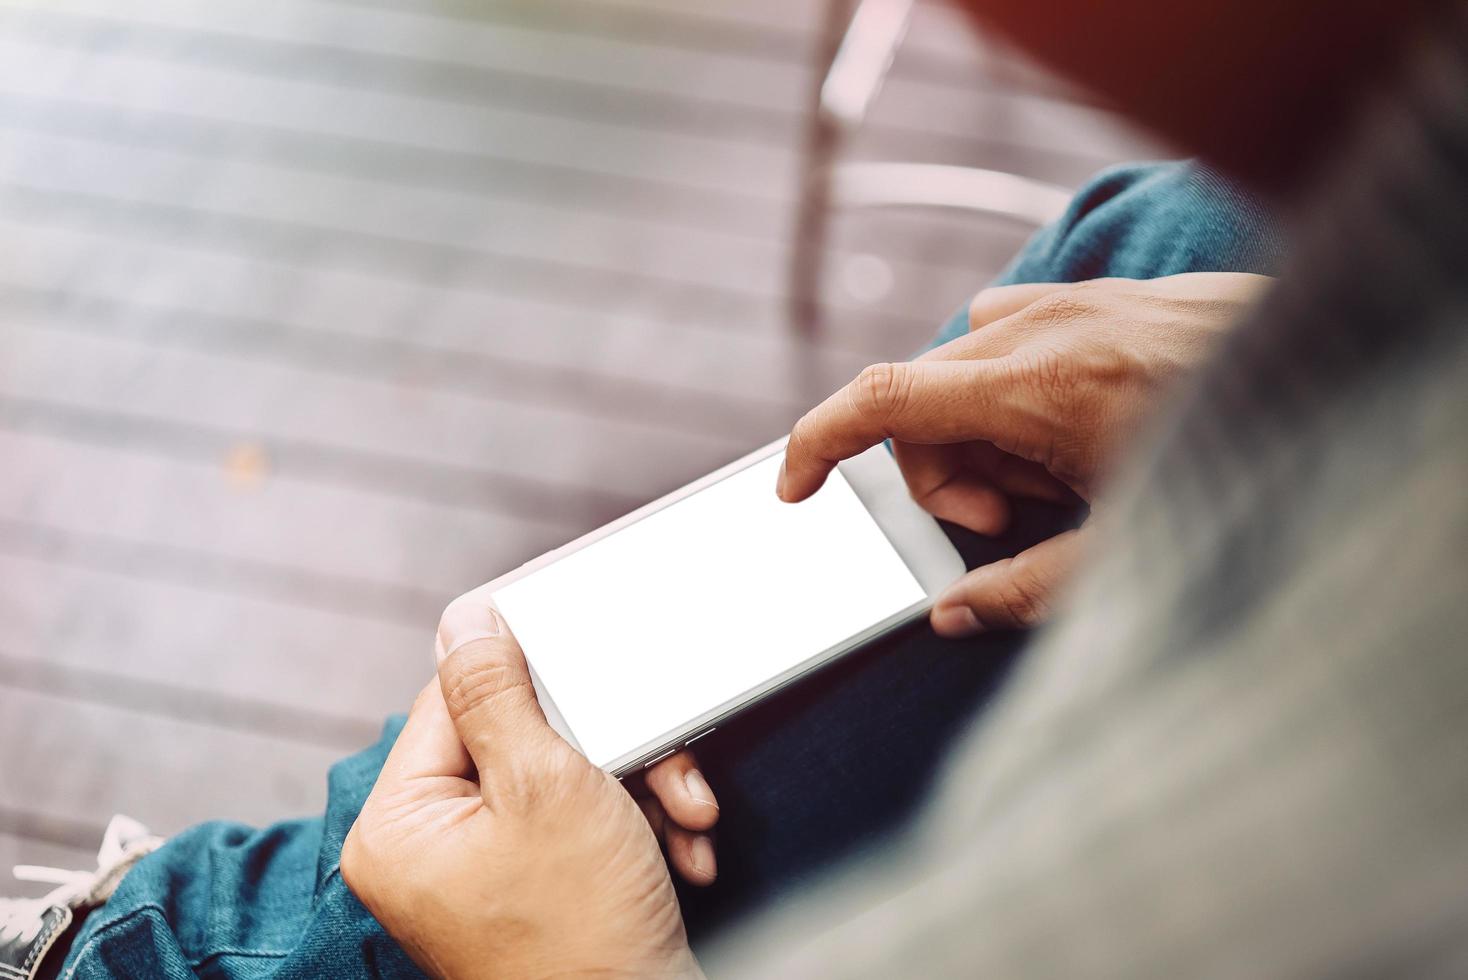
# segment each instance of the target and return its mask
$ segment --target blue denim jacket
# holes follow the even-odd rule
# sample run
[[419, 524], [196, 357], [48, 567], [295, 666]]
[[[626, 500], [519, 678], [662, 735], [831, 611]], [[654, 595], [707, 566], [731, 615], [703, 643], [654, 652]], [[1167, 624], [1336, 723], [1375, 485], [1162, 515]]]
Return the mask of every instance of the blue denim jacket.
[[224, 822], [206, 823], [177, 835], [129, 872], [109, 901], [91, 915], [75, 939], [62, 974], [79, 978], [203, 977], [234, 978], [419, 977], [423, 975], [346, 887], [339, 869], [341, 846], [402, 726], [402, 716], [390, 718], [377, 745], [335, 764], [328, 775], [329, 798], [322, 817], [283, 822], [261, 830]]

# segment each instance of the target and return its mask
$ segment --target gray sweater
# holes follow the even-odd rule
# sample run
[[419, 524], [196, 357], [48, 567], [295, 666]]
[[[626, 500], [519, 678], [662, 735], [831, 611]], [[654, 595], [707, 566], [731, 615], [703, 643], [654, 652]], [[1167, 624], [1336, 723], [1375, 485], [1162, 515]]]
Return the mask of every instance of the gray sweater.
[[1291, 269], [1169, 413], [1112, 492], [1099, 545], [1055, 624], [1038, 643], [1004, 698], [966, 737], [910, 846], [857, 869], [729, 942], [708, 968], [760, 977], [1209, 977], [1468, 975], [1468, 9], [1417, 51], [1409, 78], [1378, 103], [1332, 173], [1318, 183]]

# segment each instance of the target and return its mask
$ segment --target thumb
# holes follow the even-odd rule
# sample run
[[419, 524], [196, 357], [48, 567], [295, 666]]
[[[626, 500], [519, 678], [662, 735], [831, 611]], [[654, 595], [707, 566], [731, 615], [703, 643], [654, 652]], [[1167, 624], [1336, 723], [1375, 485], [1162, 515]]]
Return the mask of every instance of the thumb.
[[534, 750], [551, 731], [539, 706], [523, 654], [504, 622], [482, 593], [472, 592], [453, 601], [444, 611], [438, 630], [440, 657], [438, 673], [445, 705], [459, 737], [471, 755], [483, 784], [490, 774], [520, 765], [523, 758], [539, 754]]
[[1077, 562], [1083, 541], [1081, 529], [1073, 529], [1046, 540], [1012, 557], [975, 569], [961, 578], [938, 598], [931, 613], [931, 623], [936, 633], [951, 638], [968, 636], [987, 630], [1032, 628], [1047, 618], [1057, 593]]

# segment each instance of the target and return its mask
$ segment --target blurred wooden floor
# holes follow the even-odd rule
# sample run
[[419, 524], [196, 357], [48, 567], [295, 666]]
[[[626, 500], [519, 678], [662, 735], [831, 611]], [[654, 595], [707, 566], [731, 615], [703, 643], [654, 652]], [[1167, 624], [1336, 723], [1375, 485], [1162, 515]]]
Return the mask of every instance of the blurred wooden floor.
[[[0, 869], [18, 860], [87, 863], [110, 813], [124, 811], [167, 833], [211, 816], [261, 822], [320, 808], [328, 764], [373, 739], [382, 715], [403, 708], [431, 670], [430, 631], [445, 600], [777, 435], [810, 403], [870, 361], [905, 356], [1013, 254], [1026, 230], [982, 217], [885, 212], [836, 220], [826, 334], [807, 350], [782, 322], [782, 275], [825, 0], [135, 0], [3, 0], [0, 4]], [[1106, 114], [969, 33], [953, 10], [924, 3], [852, 156], [993, 166], [1073, 186], [1100, 165], [1155, 152]]]

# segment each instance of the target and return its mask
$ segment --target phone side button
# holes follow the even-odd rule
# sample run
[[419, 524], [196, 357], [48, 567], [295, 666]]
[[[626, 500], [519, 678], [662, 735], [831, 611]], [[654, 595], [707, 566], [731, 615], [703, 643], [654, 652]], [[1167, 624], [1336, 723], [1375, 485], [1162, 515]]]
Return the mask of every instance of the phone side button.
[[684, 744], [685, 748], [690, 746], [694, 743], [717, 730], [717, 727], [711, 727], [688, 739]]
[[670, 749], [662, 754], [644, 763], [642, 768], [647, 769], [668, 758], [675, 753], [678, 749]]

